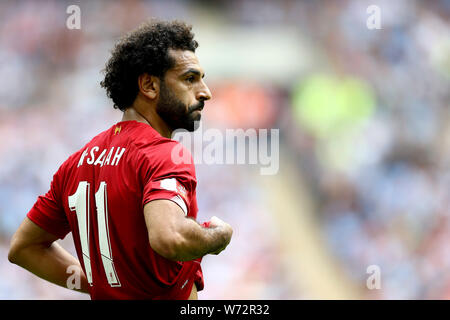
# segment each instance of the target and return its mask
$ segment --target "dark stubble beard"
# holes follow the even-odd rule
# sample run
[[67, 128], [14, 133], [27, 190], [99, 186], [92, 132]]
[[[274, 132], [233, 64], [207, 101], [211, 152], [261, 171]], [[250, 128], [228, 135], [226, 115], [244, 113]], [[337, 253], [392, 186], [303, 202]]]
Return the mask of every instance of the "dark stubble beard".
[[178, 99], [170, 89], [169, 90], [163, 81], [161, 81], [160, 90], [160, 96], [157, 104], [156, 111], [158, 114], [172, 130], [180, 129], [184, 129], [191, 132], [198, 128], [201, 117], [200, 113], [194, 114], [194, 111], [201, 110], [204, 106], [204, 102], [202, 101], [194, 105], [188, 107]]

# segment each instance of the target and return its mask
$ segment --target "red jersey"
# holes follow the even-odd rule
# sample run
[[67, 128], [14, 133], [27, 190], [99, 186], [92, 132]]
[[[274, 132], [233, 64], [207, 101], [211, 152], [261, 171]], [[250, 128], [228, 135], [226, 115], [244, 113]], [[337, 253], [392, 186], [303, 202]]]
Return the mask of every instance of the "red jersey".
[[[187, 216], [196, 219], [197, 214], [195, 166], [191, 160], [189, 164], [172, 161], [172, 150], [181, 146], [178, 142], [163, 137], [149, 125], [135, 121], [122, 121], [94, 137], [88, 144], [68, 158], [55, 173], [48, 193], [40, 197], [27, 215], [29, 219], [48, 232], [62, 239], [70, 232], [72, 232], [77, 254], [90, 286], [89, 292], [92, 299], [187, 299], [195, 281], [199, 290], [203, 290], [203, 277], [199, 259], [187, 262], [179, 262], [168, 260], [151, 249], [143, 211], [144, 204], [156, 199], [168, 199], [178, 204]], [[192, 160], [191, 156], [184, 147], [182, 153], [186, 152]]]

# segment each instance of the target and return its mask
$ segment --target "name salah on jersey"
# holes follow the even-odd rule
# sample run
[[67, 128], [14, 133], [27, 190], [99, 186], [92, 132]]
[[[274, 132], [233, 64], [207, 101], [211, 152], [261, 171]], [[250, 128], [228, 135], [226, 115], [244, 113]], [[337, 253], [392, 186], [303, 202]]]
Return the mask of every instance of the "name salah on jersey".
[[82, 166], [86, 157], [86, 164], [97, 166], [95, 165], [100, 165], [101, 167], [105, 165], [117, 166], [120, 160], [126, 149], [121, 147], [113, 147], [106, 149], [104, 149], [99, 153], [100, 148], [97, 146], [91, 148], [86, 148], [83, 152], [78, 163], [77, 167]]

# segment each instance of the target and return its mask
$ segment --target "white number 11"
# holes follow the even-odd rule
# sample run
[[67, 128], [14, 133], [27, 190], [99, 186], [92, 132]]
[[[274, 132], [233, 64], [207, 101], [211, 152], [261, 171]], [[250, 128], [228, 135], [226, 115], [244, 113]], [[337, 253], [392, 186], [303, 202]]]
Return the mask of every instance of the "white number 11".
[[[120, 287], [121, 285], [114, 266], [109, 236], [108, 222], [107, 193], [106, 182], [102, 181], [97, 192], [95, 194], [95, 198], [98, 226], [98, 233], [100, 253], [104, 269], [108, 282], [111, 287]], [[90, 184], [86, 181], [81, 181], [75, 193], [68, 197], [69, 205], [70, 210], [75, 211], [77, 217], [83, 260], [86, 271], [87, 280], [91, 286], [93, 285], [92, 276], [92, 272], [90, 260], [89, 240], [90, 230], [90, 225], [89, 221], [90, 209], [89, 197], [90, 193]]]

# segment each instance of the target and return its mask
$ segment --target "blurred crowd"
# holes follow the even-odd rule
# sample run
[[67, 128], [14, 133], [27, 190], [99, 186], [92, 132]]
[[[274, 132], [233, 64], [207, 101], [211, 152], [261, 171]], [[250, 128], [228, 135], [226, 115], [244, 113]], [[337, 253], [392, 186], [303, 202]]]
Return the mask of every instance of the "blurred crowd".
[[[306, 68], [283, 84], [264, 79], [250, 83], [239, 78], [220, 79], [220, 74], [209, 84], [214, 97], [210, 109], [205, 108], [205, 121], [209, 126], [255, 128], [280, 128], [281, 141], [297, 159], [297, 169], [302, 172], [315, 205], [318, 226], [328, 246], [326, 250], [338, 259], [349, 280], [362, 289], [362, 298], [407, 299], [450, 298], [450, 252], [445, 246], [450, 237], [450, 177], [447, 164], [450, 160], [450, 127], [449, 123], [450, 79], [450, 1], [297, 1], [239, 0], [214, 2], [200, 1], [0, 1], [0, 267], [0, 272], [9, 276], [0, 278], [0, 299], [73, 298], [87, 297], [48, 284], [9, 264], [6, 259], [9, 239], [39, 195], [47, 191], [52, 175], [63, 161], [96, 134], [120, 120], [120, 112], [114, 109], [99, 84], [102, 78], [101, 70], [116, 39], [150, 16], [185, 19], [194, 25], [194, 30], [215, 21], [204, 17], [220, 14], [228, 24], [242, 29], [278, 26], [295, 27], [300, 35], [291, 42], [300, 42], [313, 56]], [[221, 259], [207, 256], [203, 261], [206, 285], [199, 298], [260, 299], [299, 299], [309, 295], [293, 287], [279, 259], [278, 231], [273, 228], [274, 213], [269, 211], [263, 189], [251, 178], [259, 172], [248, 166], [199, 165], [197, 169], [199, 221], [216, 214], [236, 227], [233, 240]], [[82, 7], [82, 28], [68, 33], [66, 7], [76, 3]], [[376, 264], [381, 270], [382, 290], [366, 290], [367, 268]], [[375, 3], [380, 7], [381, 29], [368, 30], [366, 7]], [[68, 237], [62, 242], [70, 249], [71, 243]]]
[[[309, 39], [317, 48], [320, 58], [310, 72], [305, 73], [291, 92], [291, 101], [296, 121], [289, 124], [296, 127], [289, 132], [289, 139], [299, 155], [300, 165], [307, 176], [321, 221], [323, 234], [329, 245], [329, 251], [339, 258], [349, 278], [364, 291], [367, 298], [399, 299], [450, 299], [450, 251], [447, 244], [450, 239], [450, 187], [449, 183], [450, 143], [449, 103], [450, 99], [450, 1], [353, 1], [349, 2], [327, 2], [325, 6], [310, 3], [310, 13], [299, 21]], [[380, 7], [381, 29], [372, 30], [354, 25], [365, 26], [368, 15], [365, 10], [369, 4], [376, 4]], [[381, 273], [381, 290], [366, 290], [366, 280], [370, 275], [368, 267], [372, 265], [378, 266]]]

